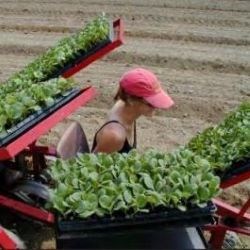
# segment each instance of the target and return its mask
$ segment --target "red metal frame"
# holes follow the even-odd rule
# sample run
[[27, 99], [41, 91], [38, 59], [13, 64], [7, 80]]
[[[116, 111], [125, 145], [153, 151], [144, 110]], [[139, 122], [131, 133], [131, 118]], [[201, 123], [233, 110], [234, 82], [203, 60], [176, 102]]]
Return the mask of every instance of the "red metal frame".
[[[36, 141], [40, 136], [48, 131], [55, 125], [73, 112], [82, 105], [93, 98], [95, 94], [95, 88], [89, 87], [81, 91], [79, 95], [64, 106], [60, 108], [48, 117], [43, 120], [28, 131], [9, 144], [5, 147], [0, 148], [0, 154], [1, 160], [9, 159], [15, 156], [22, 151], [28, 147], [33, 148]], [[54, 219], [53, 214], [43, 210], [26, 204], [22, 202], [11, 199], [0, 194], [0, 206], [4, 206], [21, 213], [25, 215], [44, 222], [49, 223], [54, 223]]]
[[[6, 160], [11, 158], [15, 156], [31, 144], [38, 140], [36, 139], [45, 133], [51, 128], [66, 117], [76, 110], [79, 106], [83, 105], [88, 101], [93, 98], [95, 92], [94, 88], [90, 87], [85, 90], [86, 91], [69, 103], [35, 126], [27, 132], [6, 146], [0, 148], [0, 160]], [[123, 39], [124, 31], [123, 23], [121, 19], [117, 19], [113, 24], [114, 32], [115, 36], [114, 40], [96, 52], [83, 60], [72, 68], [67, 71], [62, 75], [65, 77], [69, 77], [76, 73], [94, 61], [98, 59], [104, 55], [108, 53], [123, 43]]]
[[[213, 225], [207, 225], [203, 228], [211, 232], [211, 234], [210, 243], [212, 247], [212, 249], [221, 249], [223, 244], [224, 239], [227, 231], [232, 231], [236, 233], [242, 234], [250, 236], [250, 232], [249, 227], [244, 228], [244, 224], [249, 225], [250, 221], [250, 214], [246, 212], [248, 211], [247, 210], [250, 206], [250, 199], [245, 203], [241, 209], [238, 209], [217, 199], [212, 200], [216, 205], [218, 210], [217, 214], [219, 217], [217, 224]], [[227, 220], [230, 220], [231, 224], [230, 226]]]
[[10, 249], [17, 249], [17, 247], [14, 241], [5, 233], [4, 229], [0, 226], [0, 246], [1, 250], [3, 248], [4, 250], [7, 249], [5, 250]]
[[[17, 138], [7, 145], [0, 148], [0, 161], [11, 159], [24, 151], [28, 150], [34, 153], [41, 153], [47, 155], [56, 155], [55, 149], [53, 148], [35, 145], [38, 138], [47, 132], [54, 126], [81, 106], [84, 105], [94, 97], [96, 93], [95, 89], [90, 86], [85, 89], [76, 97], [65, 105], [43, 120], [38, 124], [35, 125], [21, 136]], [[123, 23], [121, 19], [119, 19], [113, 22], [114, 34], [114, 40], [109, 43], [95, 53], [84, 59], [79, 63], [64, 73], [63, 76], [67, 78], [73, 75], [91, 63], [100, 58], [122, 44], [124, 32]], [[54, 224], [54, 215], [51, 213], [10, 198], [0, 194], [0, 205], [8, 208], [37, 220], [50, 224]], [[0, 246], [6, 249], [15, 249], [16, 247], [14, 244], [0, 227]]]
[[248, 220], [250, 223], [250, 214], [246, 212], [248, 211], [247, 210], [250, 206], [250, 199], [243, 205], [241, 209], [236, 208], [218, 199], [213, 199], [213, 203], [217, 206], [217, 214], [223, 216], [229, 216], [234, 217], [237, 221]]
[[[221, 249], [224, 241], [225, 236], [227, 231], [231, 231], [242, 234], [250, 236], [250, 231], [249, 227], [250, 219], [250, 213], [246, 213], [250, 207], [250, 197], [240, 209], [236, 208], [218, 199], [213, 199], [213, 203], [217, 206], [217, 213], [219, 219], [216, 225], [207, 225], [203, 228], [211, 232], [210, 243], [213, 249]], [[250, 178], [250, 171], [246, 171], [246, 172], [236, 175], [229, 179], [222, 182], [220, 186], [223, 189], [233, 186], [242, 182]], [[243, 227], [248, 224], [248, 227]]]
[[89, 87], [84, 89], [81, 94], [64, 106], [60, 108], [48, 117], [43, 120], [38, 124], [33, 127], [25, 133], [4, 147], [0, 147], [0, 160], [6, 160], [14, 157], [15, 156], [35, 141], [42, 135], [49, 131], [55, 125], [76, 110], [76, 109], [85, 104], [94, 97], [95, 93], [95, 89], [93, 87]]
[[250, 171], [245, 171], [247, 172], [244, 172], [240, 174], [236, 175], [229, 179], [222, 182], [220, 186], [223, 189], [227, 188], [242, 182], [246, 180], [250, 179]]
[[115, 21], [114, 20], [113, 25], [115, 38], [112, 42], [108, 44], [104, 47], [97, 51], [95, 54], [91, 55], [83, 60], [79, 63], [65, 72], [64, 74], [63, 72], [63, 77], [67, 78], [73, 75], [96, 60], [100, 58], [117, 47], [124, 43], [124, 38], [123, 40], [124, 32], [123, 21], [120, 19], [119, 19]]
[[15, 211], [22, 213], [22, 214], [30, 217], [40, 221], [49, 224], [53, 224], [55, 219], [53, 214], [49, 212], [29, 205], [19, 201], [17, 201], [2, 195], [0, 195], [0, 205], [8, 208]]
[[36, 145], [36, 140], [33, 144], [29, 145], [29, 146], [25, 151], [32, 153], [37, 153], [42, 154], [48, 156], [57, 156], [56, 148], [55, 147], [51, 147], [45, 146]]

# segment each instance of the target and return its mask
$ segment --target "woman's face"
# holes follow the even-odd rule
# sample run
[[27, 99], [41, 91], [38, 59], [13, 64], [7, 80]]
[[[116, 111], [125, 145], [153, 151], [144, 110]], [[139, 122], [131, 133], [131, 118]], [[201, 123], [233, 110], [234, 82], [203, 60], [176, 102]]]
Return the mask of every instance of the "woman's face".
[[155, 111], [155, 108], [150, 104], [144, 100], [143, 99], [139, 101], [138, 102], [139, 108], [142, 115], [150, 117], [154, 115]]

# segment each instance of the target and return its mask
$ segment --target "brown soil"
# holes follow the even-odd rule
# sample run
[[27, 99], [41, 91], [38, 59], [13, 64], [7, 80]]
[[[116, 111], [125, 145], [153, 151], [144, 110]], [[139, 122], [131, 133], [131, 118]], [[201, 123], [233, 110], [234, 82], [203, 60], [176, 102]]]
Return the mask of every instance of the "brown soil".
[[[14, 0], [0, 1], [0, 82], [4, 82], [10, 75], [18, 71], [47, 49], [52, 46], [60, 39], [73, 33], [102, 11], [106, 12], [111, 19], [122, 18], [125, 24], [125, 44], [75, 75], [80, 86], [94, 85], [100, 94], [85, 107], [81, 107], [73, 114], [55, 127], [40, 139], [41, 143], [56, 145], [64, 130], [72, 120], [76, 120], [81, 123], [91, 145], [94, 132], [103, 123], [106, 113], [112, 104], [112, 97], [117, 86], [118, 79], [124, 71], [136, 66], [146, 67], [155, 72], [175, 101], [176, 105], [168, 112], [159, 111], [154, 118], [141, 118], [138, 122], [138, 147], [141, 151], [152, 147], [167, 152], [175, 149], [179, 146], [184, 144], [198, 132], [221, 121], [227, 112], [236, 107], [242, 101], [250, 98], [250, 2], [233, 0], [205, 1], [192, 0], [188, 1], [158, 0], [153, 1], [135, 0], [122, 1], [86, 0], [82, 1], [72, 0], [50, 1], [26, 0], [20, 1]], [[11, 216], [14, 221], [5, 227], [12, 228], [15, 221], [18, 234], [25, 240], [30, 248], [34, 249], [55, 247], [52, 229], [22, 220], [16, 221], [16, 217]], [[234, 205], [238, 206], [249, 197], [250, 189], [249, 183], [244, 183], [223, 193], [221, 197]], [[1, 214], [5, 217], [6, 211]]]

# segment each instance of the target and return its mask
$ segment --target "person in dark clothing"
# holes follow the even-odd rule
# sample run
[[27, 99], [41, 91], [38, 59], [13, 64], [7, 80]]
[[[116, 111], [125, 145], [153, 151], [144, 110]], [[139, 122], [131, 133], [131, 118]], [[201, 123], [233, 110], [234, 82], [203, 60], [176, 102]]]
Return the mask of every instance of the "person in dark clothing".
[[107, 121], [96, 133], [93, 140], [92, 153], [96, 153], [100, 152], [107, 153], [118, 152], [123, 153], [127, 153], [136, 146], [136, 131], [135, 124], [137, 119], [141, 116], [152, 116], [155, 109], [169, 109], [174, 103], [172, 99], [162, 88], [160, 83], [155, 74], [148, 70], [143, 68], [135, 68], [123, 74], [119, 82], [119, 88], [115, 98], [115, 103], [108, 115]]

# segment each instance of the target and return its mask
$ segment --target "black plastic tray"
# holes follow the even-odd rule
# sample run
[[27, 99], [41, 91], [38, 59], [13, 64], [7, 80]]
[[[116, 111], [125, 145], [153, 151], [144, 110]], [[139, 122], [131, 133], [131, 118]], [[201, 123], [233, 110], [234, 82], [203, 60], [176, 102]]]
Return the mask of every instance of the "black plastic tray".
[[57, 228], [59, 232], [75, 232], [79, 231], [83, 232], [106, 229], [114, 229], [130, 227], [142, 227], [154, 225], [186, 226], [199, 226], [210, 223], [213, 223], [213, 219], [212, 215], [215, 213], [216, 209], [215, 205], [211, 202], [208, 202], [206, 207], [202, 208], [196, 207], [191, 208], [185, 212], [183, 212], [177, 209], [158, 209], [161, 211], [153, 211], [149, 213], [139, 213], [129, 217], [121, 216], [112, 217], [94, 218], [74, 220], [64, 220], [57, 216]]
[[208, 246], [200, 229], [192, 227], [184, 228], [186, 227], [170, 227], [154, 225], [154, 226], [140, 228], [124, 229], [110, 231], [103, 230], [99, 232], [82, 233], [80, 232], [71, 232], [60, 234], [56, 234], [56, 249], [124, 249], [129, 249], [133, 250], [138, 249], [144, 250], [167, 249], [208, 249]]
[[112, 42], [114, 36], [113, 23], [110, 24], [109, 36], [104, 40], [94, 45], [93, 46], [93, 47], [86, 52], [87, 51], [79, 51], [79, 53], [72, 59], [60, 68], [57, 69], [56, 72], [52, 73], [45, 78], [47, 79], [43, 79], [43, 81], [50, 80], [48, 79], [59, 77], [59, 76], [64, 74], [65, 72], [79, 64], [82, 61], [95, 53], [99, 50], [104, 47], [108, 44]]
[[32, 114], [11, 128], [7, 130], [7, 133], [3, 134], [0, 135], [0, 147], [4, 146], [12, 141], [19, 136], [32, 127], [43, 119], [47, 117], [52, 113], [58, 109], [63, 106], [75, 97], [80, 93], [80, 89], [73, 89], [71, 90], [66, 92], [61, 96], [59, 98], [55, 99], [55, 102], [51, 105]]
[[224, 181], [229, 179], [237, 175], [241, 174], [245, 172], [250, 171], [250, 158], [246, 158], [239, 161], [235, 162], [227, 169], [223, 172], [216, 173], [218, 174], [216, 175], [220, 176], [221, 180]]

